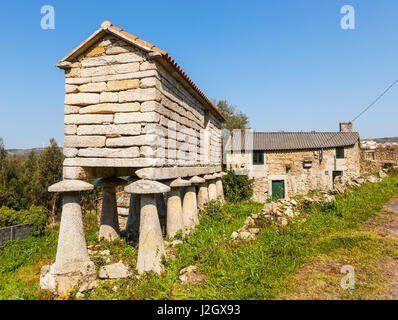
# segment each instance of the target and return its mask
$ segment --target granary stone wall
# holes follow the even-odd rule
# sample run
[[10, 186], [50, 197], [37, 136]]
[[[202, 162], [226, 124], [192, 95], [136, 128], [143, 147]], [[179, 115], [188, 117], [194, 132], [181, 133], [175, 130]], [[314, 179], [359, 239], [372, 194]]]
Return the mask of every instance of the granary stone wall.
[[168, 165], [197, 165], [200, 161], [200, 165], [213, 164], [219, 165], [221, 160], [221, 136], [220, 123], [210, 112], [203, 109], [203, 105], [188, 92], [160, 63], [156, 61], [152, 63], [152, 67], [157, 69], [159, 76], [159, 80], [156, 80], [156, 88], [160, 91], [161, 100], [156, 109], [160, 116], [159, 128], [165, 137], [164, 144], [158, 151], [165, 152]]
[[[134, 168], [154, 166], [181, 165], [220, 164], [221, 156], [221, 142], [220, 123], [212, 113], [205, 110], [199, 99], [186, 89], [176, 74], [167, 69], [167, 65], [151, 56], [146, 52], [112, 35], [107, 35], [71, 62], [71, 68], [65, 69], [65, 101], [64, 178], [71, 179], [82, 179], [88, 176], [104, 176], [104, 170], [97, 174], [98, 168], [108, 168], [109, 175], [130, 175], [131, 171], [116, 168]], [[201, 138], [209, 142], [200, 144]]]
[[[319, 150], [294, 150], [271, 152], [264, 152], [264, 165], [252, 165], [252, 154], [241, 154], [234, 155], [230, 158], [241, 160], [240, 167], [243, 173], [247, 173], [250, 178], [254, 178], [254, 194], [253, 199], [257, 201], [263, 201], [272, 196], [272, 180], [284, 181], [285, 191], [285, 197], [291, 197], [305, 194], [312, 190], [323, 190], [325, 191], [333, 189], [333, 171], [343, 171], [343, 175], [350, 177], [355, 176], [360, 174], [360, 152], [359, 143], [353, 146], [345, 147], [345, 159], [335, 159], [336, 152], [334, 148], [324, 149], [322, 161], [319, 158]], [[242, 165], [244, 161], [247, 161], [247, 166]], [[234, 170], [234, 164], [230, 167]]]

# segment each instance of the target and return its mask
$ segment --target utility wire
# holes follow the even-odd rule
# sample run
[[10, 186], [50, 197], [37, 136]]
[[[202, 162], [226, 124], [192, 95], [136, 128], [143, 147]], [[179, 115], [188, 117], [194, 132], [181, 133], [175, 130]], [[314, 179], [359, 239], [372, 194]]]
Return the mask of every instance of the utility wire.
[[[374, 105], [390, 90], [391, 90], [394, 85], [398, 82], [398, 79], [396, 79], [393, 83], [386, 88], [374, 101], [358, 114], [351, 122], [353, 122], [355, 121], [360, 117]], [[337, 133], [324, 142], [326, 146], [327, 141], [328, 142], [340, 133], [341, 132], [337, 132]]]
[[[363, 110], [351, 121], [352, 123], [358, 119], [360, 117], [374, 105], [390, 90], [393, 88], [398, 81], [398, 79], [396, 79], [393, 83], [386, 88], [376, 99]], [[326, 144], [341, 132], [338, 132], [336, 133], [324, 142], [325, 147], [327, 147]], [[323, 147], [321, 147], [321, 153], [323, 153]]]
[[384, 92], [380, 95], [367, 107], [359, 114], [351, 121], [354, 122], [356, 120], [369, 109], [375, 104], [391, 89], [398, 81], [398, 79], [394, 81], [388, 88], [384, 90]]

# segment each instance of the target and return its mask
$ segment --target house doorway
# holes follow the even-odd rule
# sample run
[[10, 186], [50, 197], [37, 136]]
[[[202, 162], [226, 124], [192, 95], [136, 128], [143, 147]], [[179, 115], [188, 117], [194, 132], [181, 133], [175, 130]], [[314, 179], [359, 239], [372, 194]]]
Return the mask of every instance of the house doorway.
[[343, 171], [333, 171], [333, 188], [334, 186], [334, 182], [336, 177], [341, 176], [343, 176]]
[[283, 199], [285, 196], [285, 185], [284, 180], [273, 180], [272, 183], [272, 200], [274, 200]]

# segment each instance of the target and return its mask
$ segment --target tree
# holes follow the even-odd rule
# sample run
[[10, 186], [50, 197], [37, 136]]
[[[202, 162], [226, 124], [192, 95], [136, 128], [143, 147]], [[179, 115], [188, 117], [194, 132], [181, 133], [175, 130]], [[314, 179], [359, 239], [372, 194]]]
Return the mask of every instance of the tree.
[[33, 204], [39, 207], [40, 203], [40, 199], [37, 188], [38, 183], [39, 179], [38, 156], [34, 151], [30, 151], [28, 155], [24, 162], [23, 167], [23, 171], [22, 175], [20, 179], [21, 183], [23, 186], [23, 195], [21, 195], [21, 201], [25, 209], [29, 208]]
[[56, 193], [51, 194], [47, 191], [49, 186], [62, 180], [62, 170], [64, 157], [62, 152], [55, 139], [53, 137], [50, 141], [50, 145], [40, 152], [38, 156], [38, 173], [36, 190], [37, 190], [38, 203], [46, 208], [51, 215], [52, 221], [54, 224], [56, 212], [60, 210], [61, 203], [59, 195]]
[[4, 143], [2, 138], [0, 136], [0, 172], [4, 166], [5, 162], [7, 158], [7, 152], [4, 146]]
[[248, 129], [250, 128], [250, 124], [247, 115], [240, 111], [237, 111], [235, 106], [229, 105], [229, 103], [225, 100], [219, 100], [216, 104], [217, 107], [219, 111], [223, 114], [226, 119], [226, 120], [222, 125], [222, 129], [227, 129], [232, 132], [234, 128], [235, 129], [242, 129], [240, 130]]
[[23, 168], [23, 164], [21, 159], [14, 155], [13, 157], [8, 157], [4, 163], [0, 172], [0, 185], [1, 201], [0, 206], [8, 206], [14, 208], [15, 210], [19, 210], [23, 207], [19, 199], [20, 196], [23, 192], [21, 185], [20, 179], [22, 172]]

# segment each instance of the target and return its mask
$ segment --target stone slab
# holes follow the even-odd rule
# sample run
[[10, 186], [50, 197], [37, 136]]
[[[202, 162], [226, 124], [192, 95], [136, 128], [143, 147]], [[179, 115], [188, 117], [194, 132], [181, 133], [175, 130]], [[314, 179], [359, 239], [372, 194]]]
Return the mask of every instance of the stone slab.
[[73, 167], [122, 167], [126, 168], [131, 167], [146, 167], [159, 165], [163, 164], [157, 159], [149, 158], [137, 158], [133, 159], [115, 158], [69, 158], [65, 159], [63, 165]]
[[125, 186], [125, 191], [129, 193], [142, 194], [148, 194], [163, 193], [168, 192], [171, 190], [169, 186], [166, 185], [156, 181], [148, 180], [139, 180], [135, 182], [134, 182], [126, 187]]
[[221, 166], [208, 166], [204, 167], [182, 167], [160, 168], [147, 168], [141, 169], [136, 171], [136, 175], [142, 179], [161, 180], [165, 180], [174, 179], [179, 177], [184, 178], [182, 177], [187, 177], [199, 175], [203, 175], [210, 174], [221, 171]]
[[48, 188], [49, 193], [50, 192], [75, 192], [82, 191], [93, 190], [94, 186], [91, 184], [84, 181], [78, 180], [64, 180], [53, 185]]

